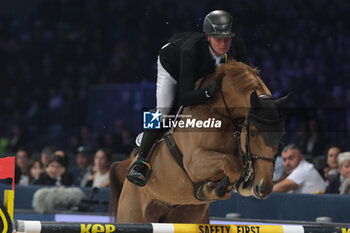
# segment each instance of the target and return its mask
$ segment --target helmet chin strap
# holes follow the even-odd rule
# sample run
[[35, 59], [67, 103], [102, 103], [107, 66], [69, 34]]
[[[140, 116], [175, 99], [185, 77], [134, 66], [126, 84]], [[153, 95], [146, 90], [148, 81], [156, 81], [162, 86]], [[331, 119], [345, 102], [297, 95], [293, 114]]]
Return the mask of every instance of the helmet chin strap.
[[205, 33], [206, 38], [209, 46], [210, 46], [211, 49], [213, 49], [211, 45], [211, 43], [209, 39], [209, 37], [207, 33]]
[[216, 56], [214, 48], [212, 46], [210, 41], [208, 37], [210, 36], [206, 35], [207, 36], [207, 40], [209, 47]]
[[212, 46], [208, 35], [206, 33], [207, 40], [209, 47], [216, 56], [214, 48]]

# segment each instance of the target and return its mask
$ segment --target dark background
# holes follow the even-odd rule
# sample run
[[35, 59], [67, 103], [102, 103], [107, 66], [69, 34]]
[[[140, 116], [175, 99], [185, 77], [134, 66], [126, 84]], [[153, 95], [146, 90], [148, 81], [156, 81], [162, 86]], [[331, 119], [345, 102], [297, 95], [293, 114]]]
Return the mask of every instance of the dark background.
[[[53, 145], [72, 154], [80, 144], [94, 149], [104, 146], [112, 147], [114, 153], [128, 153], [136, 134], [142, 130], [142, 109], [154, 107], [157, 52], [173, 33], [185, 31], [201, 31], [202, 21], [207, 13], [216, 9], [224, 9], [234, 16], [234, 30], [246, 43], [251, 64], [261, 69], [261, 77], [277, 98], [291, 91], [294, 93], [287, 120], [286, 143], [295, 142], [303, 148], [303, 152], [316, 156], [322, 154], [328, 144], [336, 143], [348, 150], [350, 144], [347, 136], [350, 130], [349, 119], [350, 91], [349, 87], [350, 59], [350, 48], [349, 21], [350, 3], [344, 0], [303, 0], [235, 1], [215, 0], [197, 1], [99, 0], [16, 0], [10, 1], [0, 0], [0, 153], [7, 154], [14, 152], [21, 146], [27, 146], [34, 152], [40, 152], [44, 146]], [[312, 137], [317, 138], [317, 148], [308, 152], [304, 145]]]

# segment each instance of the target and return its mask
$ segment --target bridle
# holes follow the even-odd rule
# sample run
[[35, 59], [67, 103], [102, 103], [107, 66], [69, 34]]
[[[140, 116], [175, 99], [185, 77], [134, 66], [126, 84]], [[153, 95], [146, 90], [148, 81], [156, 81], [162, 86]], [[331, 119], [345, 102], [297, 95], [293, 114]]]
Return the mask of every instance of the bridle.
[[[250, 114], [250, 110], [247, 118], [233, 118], [230, 111], [222, 91], [220, 88], [220, 95], [222, 100], [224, 104], [227, 115], [219, 112], [218, 110], [207, 104], [209, 110], [221, 116], [230, 120], [232, 126], [232, 130], [234, 135], [234, 139], [238, 149], [239, 154], [242, 160], [243, 166], [241, 177], [238, 179], [246, 183], [253, 178], [254, 174], [254, 165], [255, 161], [259, 159], [275, 163], [276, 159], [276, 155], [272, 158], [254, 154], [251, 152], [250, 139], [250, 119], [249, 115], [252, 117]], [[245, 153], [242, 149], [241, 144], [241, 135], [242, 127], [245, 127], [246, 131], [245, 146]]]

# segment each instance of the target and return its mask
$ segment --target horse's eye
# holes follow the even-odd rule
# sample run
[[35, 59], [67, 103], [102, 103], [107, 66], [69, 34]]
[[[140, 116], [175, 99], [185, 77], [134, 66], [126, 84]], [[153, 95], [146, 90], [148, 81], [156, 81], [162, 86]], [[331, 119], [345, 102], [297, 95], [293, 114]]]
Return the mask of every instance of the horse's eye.
[[253, 137], [256, 137], [258, 134], [259, 133], [255, 130], [251, 130], [250, 134], [252, 138]]

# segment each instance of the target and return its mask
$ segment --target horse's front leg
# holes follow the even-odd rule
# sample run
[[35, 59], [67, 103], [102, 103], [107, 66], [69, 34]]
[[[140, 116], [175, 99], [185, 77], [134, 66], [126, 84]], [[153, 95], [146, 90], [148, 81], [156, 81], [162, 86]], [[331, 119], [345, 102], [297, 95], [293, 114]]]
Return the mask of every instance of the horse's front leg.
[[184, 164], [187, 171], [191, 179], [194, 183], [206, 181], [210, 181], [205, 184], [201, 189], [201, 194], [199, 195], [204, 195], [206, 199], [210, 200], [214, 200], [220, 198], [224, 199], [229, 197], [230, 193], [225, 192], [224, 196], [219, 196], [215, 193], [215, 189], [218, 183], [216, 182], [222, 179], [226, 176], [229, 178], [225, 181], [232, 187], [232, 183], [236, 182], [240, 175], [242, 170], [240, 158], [235, 157], [231, 154], [227, 154], [203, 149], [197, 149], [192, 155], [188, 157], [184, 160]]

